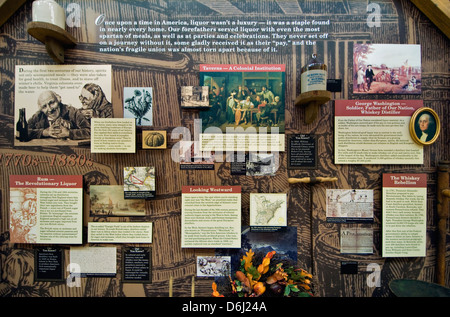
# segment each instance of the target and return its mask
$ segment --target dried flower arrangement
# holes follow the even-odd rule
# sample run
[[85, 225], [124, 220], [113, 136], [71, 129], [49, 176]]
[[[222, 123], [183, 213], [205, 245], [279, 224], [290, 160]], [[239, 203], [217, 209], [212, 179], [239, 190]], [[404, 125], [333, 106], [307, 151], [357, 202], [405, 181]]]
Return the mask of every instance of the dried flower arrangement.
[[[314, 296], [313, 285], [311, 280], [313, 276], [303, 269], [292, 266], [283, 267], [284, 263], [270, 263], [276, 253], [275, 251], [268, 252], [257, 267], [253, 265], [254, 256], [254, 252], [250, 249], [242, 258], [240, 262], [240, 268], [235, 274], [235, 280], [229, 276], [229, 284], [231, 287], [231, 294], [235, 296], [242, 297], [277, 296], [294, 297], [309, 297]], [[212, 286], [213, 291], [212, 295], [215, 297], [223, 297], [226, 295], [219, 293], [217, 283], [213, 281]]]

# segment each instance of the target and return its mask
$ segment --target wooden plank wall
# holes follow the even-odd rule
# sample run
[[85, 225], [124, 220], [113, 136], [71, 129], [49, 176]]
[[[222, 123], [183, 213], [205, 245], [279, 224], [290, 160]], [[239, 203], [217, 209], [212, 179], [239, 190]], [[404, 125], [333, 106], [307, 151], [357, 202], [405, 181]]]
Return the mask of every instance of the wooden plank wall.
[[[98, 52], [98, 35], [88, 23], [68, 30], [80, 41], [75, 48], [66, 51], [66, 64], [111, 64], [113, 70], [112, 101], [116, 118], [122, 116], [123, 86], [153, 87], [155, 104], [154, 128], [170, 131], [175, 127], [186, 126], [191, 128], [199, 113], [182, 111], [179, 106], [181, 85], [199, 85], [198, 64], [240, 64], [261, 63], [286, 65], [286, 134], [306, 133], [318, 136], [318, 170], [287, 170], [287, 153], [281, 153], [281, 166], [274, 177], [232, 176], [229, 162], [216, 163], [213, 171], [183, 171], [171, 160], [170, 147], [164, 151], [139, 151], [135, 154], [92, 154], [87, 147], [51, 147], [13, 148], [14, 104], [14, 67], [21, 64], [28, 65], [53, 64], [43, 45], [27, 34], [25, 24], [31, 20], [31, 2], [26, 3], [0, 29], [0, 154], [21, 153], [46, 157], [56, 153], [84, 155], [96, 162], [92, 168], [77, 168], [2, 166], [1, 176], [0, 251], [3, 272], [7, 263], [26, 262], [33, 266], [33, 245], [9, 244], [8, 231], [8, 175], [13, 174], [60, 174], [79, 173], [86, 175], [97, 170], [109, 184], [123, 184], [123, 166], [154, 165], [157, 172], [157, 199], [147, 202], [146, 220], [154, 223], [154, 240], [152, 244], [153, 280], [152, 284], [121, 284], [119, 271], [117, 278], [97, 278], [83, 279], [82, 288], [69, 288], [63, 283], [34, 283], [30, 272], [19, 271], [16, 282], [2, 276], [0, 282], [9, 296], [63, 296], [72, 297], [95, 296], [169, 296], [169, 281], [173, 280], [173, 296], [190, 296], [192, 276], [196, 274], [196, 255], [213, 254], [215, 250], [181, 249], [181, 185], [242, 185], [242, 222], [247, 225], [249, 218], [249, 193], [254, 192], [286, 192], [288, 196], [288, 224], [298, 228], [298, 264], [314, 274], [317, 296], [326, 297], [350, 296], [371, 297], [390, 297], [389, 282], [400, 277], [435, 282], [436, 236], [436, 170], [439, 160], [450, 160], [449, 133], [449, 40], [408, 0], [381, 0], [377, 2], [382, 9], [381, 27], [367, 27], [367, 1], [329, 1], [295, 0], [291, 2], [270, 0], [226, 1], [184, 1], [97, 1], [79, 0], [78, 4], [82, 7], [81, 22], [92, 21], [101, 13], [121, 20], [196, 18], [220, 19], [229, 14], [230, 10], [245, 17], [302, 18], [330, 19], [332, 24], [329, 39], [310, 47], [296, 47], [288, 54], [221, 54], [205, 53], [165, 55], [151, 54], [129, 56]], [[424, 149], [424, 166], [404, 165], [337, 165], [333, 164], [333, 130], [334, 114], [332, 101], [321, 107], [318, 119], [308, 125], [304, 124], [304, 110], [293, 105], [299, 90], [300, 69], [313, 51], [323, 57], [329, 68], [329, 78], [342, 78], [343, 92], [333, 94], [333, 99], [382, 99], [386, 97], [352, 95], [352, 48], [355, 43], [381, 43], [422, 44], [422, 96], [400, 96], [400, 98], [421, 99], [439, 114], [442, 126], [441, 136], [436, 143]], [[427, 253], [426, 258], [381, 258], [381, 176], [382, 172], [422, 172], [428, 174]], [[374, 255], [341, 255], [339, 247], [340, 225], [327, 223], [325, 217], [326, 188], [359, 189], [373, 189], [375, 202]], [[288, 185], [287, 177], [334, 176], [339, 178], [335, 184], [309, 185]], [[371, 262], [381, 266], [381, 287], [367, 287], [367, 267]], [[195, 279], [195, 296], [211, 296], [211, 279]], [[359, 263], [358, 274], [340, 275], [340, 261], [355, 261]], [[121, 217], [110, 221], [141, 221], [132, 217]], [[25, 285], [32, 285], [32, 291], [23, 289]], [[450, 254], [447, 246], [447, 272]], [[117, 245], [120, 264], [120, 251], [123, 245]], [[100, 221], [90, 218], [86, 213], [86, 221]], [[446, 286], [450, 286], [450, 279], [447, 273]], [[66, 7], [71, 1], [60, 1]]]

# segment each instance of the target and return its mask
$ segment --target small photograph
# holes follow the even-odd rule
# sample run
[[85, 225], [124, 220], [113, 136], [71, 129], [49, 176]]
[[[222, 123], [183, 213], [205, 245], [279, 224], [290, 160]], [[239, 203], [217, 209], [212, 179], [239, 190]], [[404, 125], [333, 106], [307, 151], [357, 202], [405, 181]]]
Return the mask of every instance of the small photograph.
[[90, 217], [121, 216], [145, 216], [145, 199], [124, 200], [124, 185], [90, 185]]
[[287, 226], [287, 197], [286, 193], [250, 193], [250, 226]]
[[153, 108], [153, 94], [152, 87], [124, 87], [124, 118], [136, 118], [136, 126], [153, 126], [153, 116], [152, 112]]
[[246, 176], [275, 176], [277, 169], [274, 154], [269, 154], [255, 153], [249, 152], [249, 158], [246, 164]]
[[434, 143], [438, 137], [440, 132], [440, 121], [438, 116], [436, 112], [430, 108], [424, 107], [418, 109], [411, 118], [410, 123], [410, 132], [411, 136], [415, 142], [421, 145], [428, 145]]
[[166, 149], [167, 147], [167, 133], [165, 130], [151, 131], [147, 131], [143, 130], [142, 133], [142, 148], [145, 149]]
[[180, 154], [179, 158], [180, 168], [183, 170], [210, 170], [214, 169], [215, 155], [215, 151], [200, 151], [198, 146], [194, 145], [196, 141], [192, 142], [188, 141], [180, 141]]
[[231, 256], [197, 256], [197, 277], [209, 277], [226, 276], [230, 275], [231, 271]]
[[203, 108], [208, 109], [212, 107], [209, 103], [209, 86], [181, 86], [181, 107], [185, 109], [192, 109]]
[[420, 45], [404, 44], [355, 44], [353, 50], [353, 93], [358, 94], [421, 94], [421, 50]]

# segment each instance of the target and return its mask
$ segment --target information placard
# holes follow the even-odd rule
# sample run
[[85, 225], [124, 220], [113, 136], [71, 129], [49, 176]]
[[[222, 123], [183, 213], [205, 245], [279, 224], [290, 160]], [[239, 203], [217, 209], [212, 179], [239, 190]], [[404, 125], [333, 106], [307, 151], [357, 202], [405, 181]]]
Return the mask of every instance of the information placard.
[[383, 174], [382, 205], [382, 257], [426, 257], [426, 216], [427, 178], [427, 174]]
[[314, 135], [306, 134], [297, 134], [293, 135], [288, 135], [288, 169], [312, 169], [317, 168], [317, 140]]
[[82, 244], [83, 193], [83, 181], [81, 175], [10, 175], [10, 239], [12, 243], [34, 243], [71, 244]]
[[423, 105], [423, 100], [335, 100], [335, 164], [423, 164], [423, 147], [415, 143], [409, 134], [409, 125], [412, 114]]
[[131, 247], [123, 249], [122, 255], [122, 273], [122, 281], [128, 283], [149, 283], [152, 281], [151, 268], [152, 263], [151, 248]]
[[35, 250], [35, 271], [34, 269], [35, 277], [34, 275], [36, 281], [61, 281], [64, 279], [63, 272], [63, 254], [62, 249], [59, 249], [48, 247], [44, 248], [40, 248]]
[[91, 243], [152, 243], [152, 222], [88, 222], [88, 242]]
[[181, 222], [182, 244], [183, 248], [241, 248], [241, 186], [182, 186], [182, 218]]
[[130, 118], [91, 118], [91, 153], [136, 153], [136, 119]]

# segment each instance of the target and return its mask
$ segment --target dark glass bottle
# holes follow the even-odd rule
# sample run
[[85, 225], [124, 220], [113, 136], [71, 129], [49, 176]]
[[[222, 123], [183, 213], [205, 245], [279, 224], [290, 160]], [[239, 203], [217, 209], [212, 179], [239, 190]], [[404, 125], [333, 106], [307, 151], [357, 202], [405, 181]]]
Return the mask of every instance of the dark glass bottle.
[[25, 108], [21, 108], [23, 109], [19, 109], [19, 118], [16, 124], [16, 137], [19, 141], [24, 142], [28, 141], [29, 137], [28, 136], [28, 124], [26, 118], [26, 113]]

